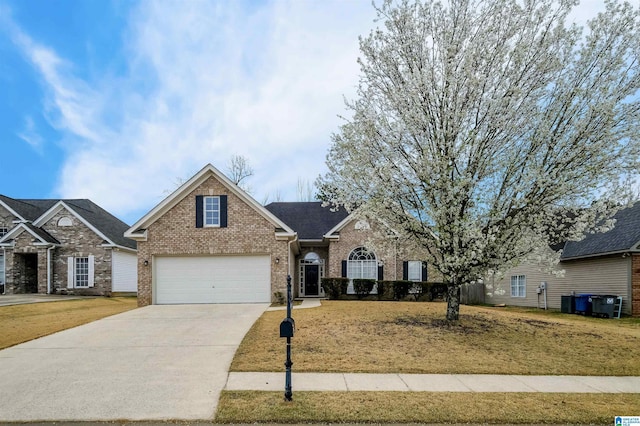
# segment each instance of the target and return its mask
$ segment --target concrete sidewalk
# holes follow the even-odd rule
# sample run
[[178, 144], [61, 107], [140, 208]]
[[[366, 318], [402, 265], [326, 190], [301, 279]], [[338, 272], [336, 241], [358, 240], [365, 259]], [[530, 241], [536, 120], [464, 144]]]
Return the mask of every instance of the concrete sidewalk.
[[[515, 375], [425, 374], [369, 374], [347, 373], [292, 373], [292, 386], [295, 391], [401, 391], [426, 392], [535, 392], [558, 393], [640, 393], [640, 377], [630, 376], [617, 377], [609, 376], [519, 376]], [[284, 391], [285, 373], [231, 372], [228, 378], [225, 390]]]
[[[321, 298], [304, 298], [299, 305], [294, 305], [293, 310], [305, 309], [312, 308], [321, 307]], [[286, 305], [282, 306], [277, 306], [268, 308], [267, 311], [286, 311], [287, 307]]]

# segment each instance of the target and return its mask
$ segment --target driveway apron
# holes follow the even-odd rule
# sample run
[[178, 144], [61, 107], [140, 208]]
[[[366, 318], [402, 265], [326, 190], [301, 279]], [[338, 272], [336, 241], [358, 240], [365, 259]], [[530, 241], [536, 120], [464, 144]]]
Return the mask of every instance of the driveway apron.
[[231, 361], [239, 344], [251, 326], [267, 308], [269, 304], [243, 304], [239, 305], [191, 305], [149, 306], [110, 317], [0, 351], [0, 421], [31, 421], [160, 420], [175, 419], [190, 420], [211, 419], [215, 412], [220, 392], [225, 386]]

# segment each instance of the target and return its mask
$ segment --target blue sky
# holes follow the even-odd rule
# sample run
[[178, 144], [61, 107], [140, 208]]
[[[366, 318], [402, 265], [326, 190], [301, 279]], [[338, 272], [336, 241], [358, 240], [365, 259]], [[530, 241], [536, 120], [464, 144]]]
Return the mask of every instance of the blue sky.
[[[295, 201], [298, 178], [312, 181], [325, 170], [324, 161], [332, 132], [337, 130], [344, 107], [343, 97], [352, 98], [358, 79], [358, 35], [366, 35], [377, 25], [370, 0], [187, 1], [71, 0], [0, 0], [0, 138], [2, 149], [0, 168], [0, 193], [15, 198], [90, 198], [128, 223], [132, 224], [176, 187], [176, 180], [189, 177], [209, 162], [225, 173], [231, 155], [245, 155], [256, 172], [249, 182], [254, 196], [260, 203], [279, 194], [284, 201]], [[600, 1], [592, 0], [581, 5], [577, 15], [590, 15], [601, 8]]]

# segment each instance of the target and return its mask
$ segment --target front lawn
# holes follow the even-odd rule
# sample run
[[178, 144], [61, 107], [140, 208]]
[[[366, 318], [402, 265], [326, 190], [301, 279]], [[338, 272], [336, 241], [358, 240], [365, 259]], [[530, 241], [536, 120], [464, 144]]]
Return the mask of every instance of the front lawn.
[[133, 297], [97, 297], [88, 299], [79, 299], [7, 306], [0, 307], [0, 349], [2, 349], [40, 337], [133, 309], [137, 307], [137, 299]]
[[[462, 306], [459, 324], [450, 325], [444, 321], [445, 303], [354, 301], [324, 301], [321, 308], [293, 310], [297, 328], [292, 347], [294, 371], [301, 372], [438, 373], [553, 375], [640, 375], [640, 321], [636, 319], [610, 320], [538, 311]], [[279, 337], [279, 324], [284, 317], [283, 311], [265, 313], [254, 325], [241, 344], [232, 363], [231, 371], [283, 371], [285, 340]]]

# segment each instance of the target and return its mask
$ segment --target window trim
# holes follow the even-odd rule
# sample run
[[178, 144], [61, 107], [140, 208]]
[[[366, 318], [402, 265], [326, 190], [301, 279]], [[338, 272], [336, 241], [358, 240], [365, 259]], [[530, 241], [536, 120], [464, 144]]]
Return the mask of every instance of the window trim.
[[[510, 296], [513, 298], [526, 298], [526, 275], [522, 274], [520, 275], [512, 275], [510, 278]], [[514, 289], [516, 290], [514, 294]]]
[[[221, 203], [220, 196], [204, 196], [203, 199], [203, 218], [202, 216], [203, 222], [203, 227], [213, 228], [217, 228], [221, 227]], [[208, 209], [208, 200], [213, 200], [213, 199], [217, 200], [217, 209]], [[210, 212], [214, 214], [213, 218], [217, 219], [217, 223], [208, 223], [207, 218], [207, 213]]]
[[[95, 287], [95, 255], [82, 255], [80, 256], [69, 256], [67, 259], [67, 289], [86, 289]], [[87, 285], [78, 286], [77, 275], [77, 259], [87, 259]]]

